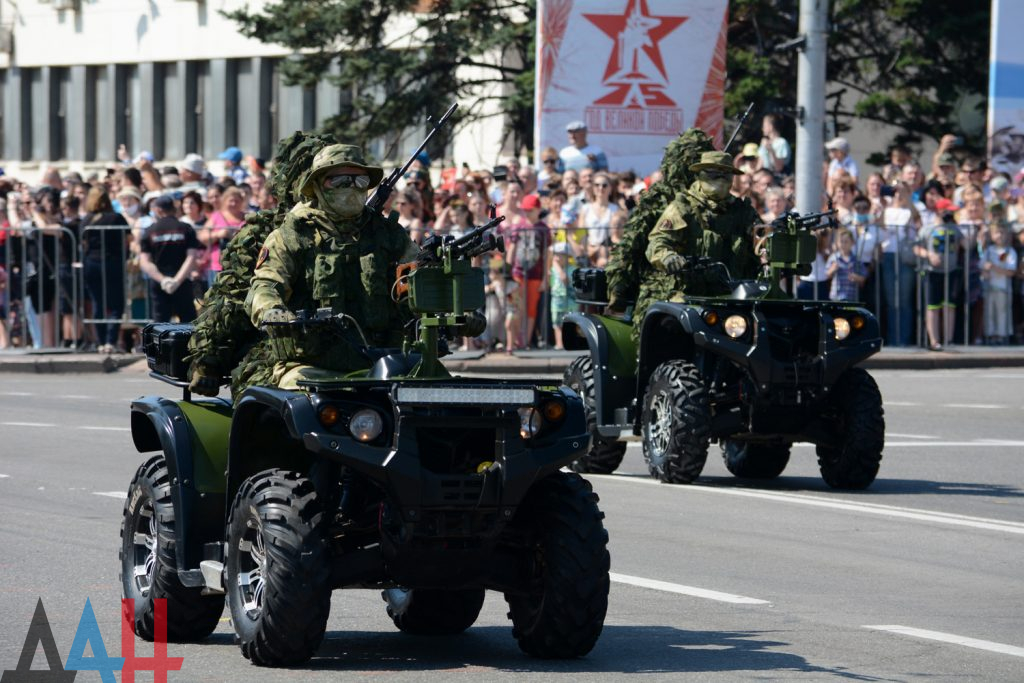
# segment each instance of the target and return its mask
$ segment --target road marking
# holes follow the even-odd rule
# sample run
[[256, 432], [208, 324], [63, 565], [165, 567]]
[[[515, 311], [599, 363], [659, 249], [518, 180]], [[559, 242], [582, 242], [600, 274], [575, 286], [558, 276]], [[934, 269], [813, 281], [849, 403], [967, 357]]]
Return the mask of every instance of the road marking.
[[[902, 442], [898, 441], [894, 442], [888, 441], [884, 444], [886, 448], [899, 447], [969, 447], [973, 448], [994, 447], [1024, 447], [1024, 441], [1011, 440], [980, 439], [972, 441], [912, 441]], [[814, 444], [801, 442], [793, 444], [794, 447], [809, 448], [814, 448]]]
[[609, 576], [611, 581], [628, 585], [695, 597], [735, 604], [764, 605], [771, 604], [769, 601], [689, 586], [609, 572]]
[[727, 488], [703, 485], [690, 485], [686, 486], [666, 485], [653, 479], [615, 474], [611, 475], [588, 475], [589, 478], [657, 486], [673, 491], [721, 494], [783, 502], [884, 516], [888, 517], [930, 522], [1024, 535], [1024, 523], [976, 517], [940, 512], [839, 499], [826, 499], [814, 496], [744, 489]]
[[90, 400], [93, 400], [97, 397], [86, 395], [80, 395], [68, 394], [61, 397], [65, 399]]
[[940, 437], [929, 435], [907, 434], [900, 433], [886, 432], [886, 437], [893, 437], [915, 439], [937, 439]]
[[966, 637], [942, 632], [920, 629], [898, 625], [866, 625], [862, 628], [889, 632], [908, 636], [954, 644], [977, 649], [1024, 658], [1024, 648], [983, 640]]
[[4, 474], [0, 474], [0, 478], [9, 478], [10, 475]]
[[30, 392], [24, 392], [10, 391], [8, 392], [0, 392], [0, 395], [6, 396], [19, 397], [29, 397], [35, 395]]
[[129, 427], [100, 426], [99, 426], [80, 426], [79, 429], [87, 430], [100, 431], [130, 431]]
[[1008, 406], [1000, 404], [971, 404], [949, 403], [947, 404], [942, 404], [942, 407], [954, 408], [977, 409], [1004, 409]]
[[37, 427], [56, 427], [56, 424], [48, 423], [20, 422], [12, 422], [0, 422], [0, 425], [7, 426]]
[[114, 491], [112, 492], [93, 492], [94, 495], [116, 498], [122, 500], [126, 498], [127, 496], [126, 492], [118, 491]]
[[922, 404], [915, 402], [887, 401], [884, 401], [884, 406], [891, 406], [912, 407], [919, 406]]

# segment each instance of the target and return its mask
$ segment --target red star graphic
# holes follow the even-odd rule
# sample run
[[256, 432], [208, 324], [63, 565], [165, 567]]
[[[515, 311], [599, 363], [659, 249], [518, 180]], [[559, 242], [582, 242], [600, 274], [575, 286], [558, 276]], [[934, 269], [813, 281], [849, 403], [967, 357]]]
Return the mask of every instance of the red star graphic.
[[686, 21], [689, 17], [671, 16], [650, 16], [647, 0], [628, 0], [624, 15], [583, 14], [585, 18], [591, 22], [615, 42], [603, 79], [606, 80], [616, 72], [627, 72], [629, 77], [635, 78], [645, 76], [638, 72], [635, 51], [624, 56], [633, 63], [620, 65], [620, 47], [623, 42], [620, 38], [626, 30], [631, 18], [635, 28], [646, 34], [646, 39], [641, 48], [665, 79], [668, 78], [658, 45], [659, 41]]

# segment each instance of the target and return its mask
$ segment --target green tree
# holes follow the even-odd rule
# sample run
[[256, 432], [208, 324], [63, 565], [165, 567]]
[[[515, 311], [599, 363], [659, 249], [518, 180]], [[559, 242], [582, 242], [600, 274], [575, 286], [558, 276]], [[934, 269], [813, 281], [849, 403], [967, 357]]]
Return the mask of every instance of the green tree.
[[[901, 129], [892, 142], [913, 142], [928, 137], [937, 139], [947, 132], [960, 133], [975, 148], [984, 148], [984, 130], [961, 130], [960, 115], [965, 105], [984, 110], [989, 62], [990, 4], [964, 0], [832, 0], [827, 69], [827, 110], [841, 131], [857, 119], [885, 122]], [[784, 46], [798, 36], [798, 0], [732, 0], [730, 10], [726, 114], [736, 116], [751, 99], [759, 104], [758, 110], [778, 108], [792, 113], [796, 97], [797, 52]]]
[[[426, 115], [443, 113], [454, 100], [461, 104], [455, 124], [505, 117], [506, 132], [516, 150], [531, 143], [533, 124], [533, 80], [536, 0], [346, 0], [281, 0], [265, 4], [256, 13], [244, 8], [225, 14], [239, 24], [241, 33], [265, 43], [282, 45], [295, 53], [280, 64], [284, 82], [311, 87], [323, 78], [351, 94], [351, 106], [326, 122], [325, 128], [342, 139], [366, 141], [385, 136], [389, 144], [404, 131], [422, 124]], [[435, 138], [434, 153], [443, 148], [455, 127], [450, 126]], [[480, 88], [494, 92], [481, 98]]]

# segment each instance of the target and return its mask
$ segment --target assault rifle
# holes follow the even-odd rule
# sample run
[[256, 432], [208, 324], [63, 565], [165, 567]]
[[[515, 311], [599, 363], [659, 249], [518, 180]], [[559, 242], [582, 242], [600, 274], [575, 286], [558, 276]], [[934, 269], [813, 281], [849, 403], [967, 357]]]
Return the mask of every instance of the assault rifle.
[[750, 114], [754, 106], [754, 102], [750, 102], [744, 113], [739, 120], [730, 138], [723, 148], [722, 152], [727, 152], [732, 145], [743, 126], [746, 120]]
[[[419, 153], [424, 149], [431, 139], [446, 123], [458, 107], [458, 102], [452, 104], [442, 117], [438, 121], [405, 163], [400, 169], [396, 168], [391, 174], [380, 183], [365, 204], [375, 213], [381, 213], [396, 184], [405, 174]], [[427, 122], [431, 122], [431, 117], [428, 117]]]

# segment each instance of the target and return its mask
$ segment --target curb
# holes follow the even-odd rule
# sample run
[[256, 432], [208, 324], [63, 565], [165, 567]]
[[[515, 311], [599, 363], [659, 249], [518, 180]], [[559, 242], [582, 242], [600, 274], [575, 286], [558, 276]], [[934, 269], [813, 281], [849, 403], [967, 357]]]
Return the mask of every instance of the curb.
[[42, 354], [38, 355], [29, 355], [0, 359], [0, 373], [57, 374], [84, 373], [111, 373], [145, 359], [136, 355], [101, 356], [90, 357], [51, 355]]

